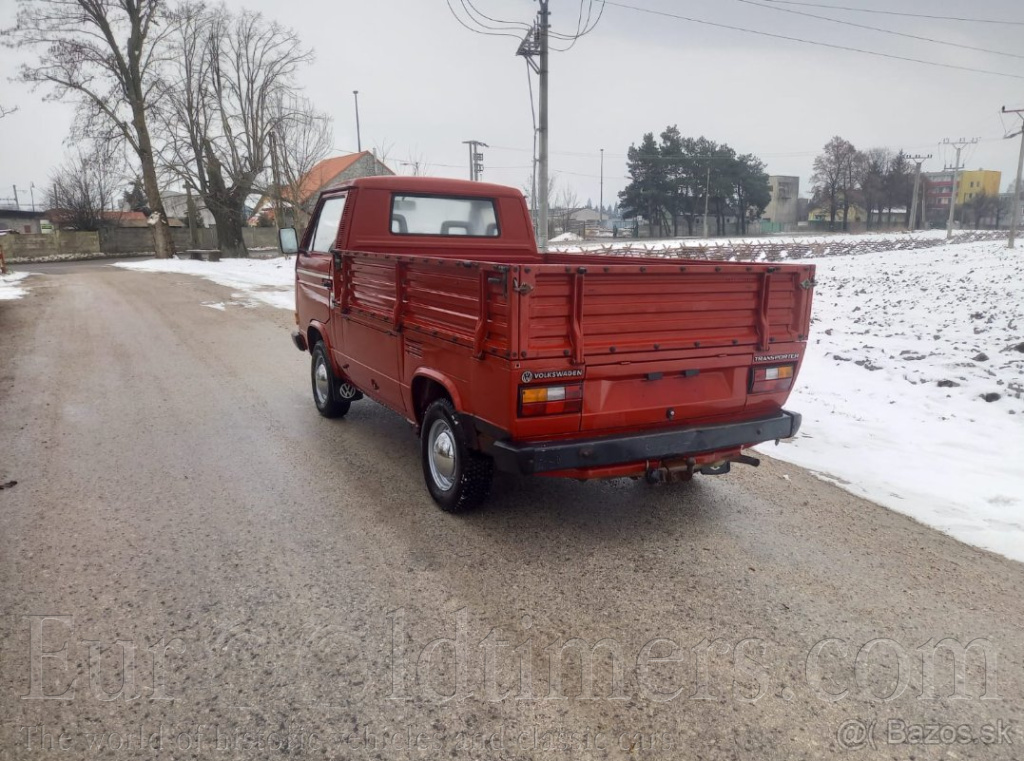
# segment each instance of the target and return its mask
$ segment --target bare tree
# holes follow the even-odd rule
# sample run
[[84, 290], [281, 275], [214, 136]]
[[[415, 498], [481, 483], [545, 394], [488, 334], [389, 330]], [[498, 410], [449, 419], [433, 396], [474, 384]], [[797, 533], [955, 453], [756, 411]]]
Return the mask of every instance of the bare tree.
[[[527, 202], [529, 208], [535, 232], [538, 225], [538, 212], [537, 205], [534, 198], [534, 193], [536, 177], [531, 174], [520, 188]], [[558, 176], [557, 172], [550, 172], [548, 179], [548, 191], [547, 198], [554, 199]], [[549, 228], [553, 220], [549, 217]]]
[[825, 145], [823, 153], [814, 159], [812, 181], [817, 202], [828, 205], [831, 231], [835, 229], [835, 223], [839, 208], [843, 208], [843, 228], [847, 228], [849, 208], [852, 202], [851, 195], [855, 187], [855, 163], [858, 152], [852, 144], [841, 137], [835, 136]]
[[906, 225], [910, 220], [910, 210], [912, 203], [914, 179], [912, 166], [910, 158], [900, 149], [891, 159], [885, 179], [884, 188], [885, 201], [891, 221], [894, 208], [906, 208]]
[[855, 162], [857, 167], [856, 178], [857, 186], [867, 214], [867, 228], [872, 228], [872, 213], [877, 210], [877, 218], [880, 226], [883, 208], [886, 200], [886, 181], [893, 159], [893, 154], [888, 148], [877, 147], [866, 150], [859, 161]]
[[[317, 112], [309, 101], [291, 97], [278, 101], [273, 136], [273, 160], [277, 162], [276, 179], [271, 172], [271, 182], [266, 184], [272, 189], [270, 195], [280, 201], [276, 213], [281, 213], [281, 206], [286, 203], [290, 210], [292, 223], [301, 239], [317, 197], [310, 198], [309, 190], [304, 181], [314, 167], [330, 153], [333, 142], [332, 120], [327, 114]], [[283, 225], [285, 220], [279, 219], [279, 224]]]
[[249, 10], [233, 14], [222, 6], [210, 9], [199, 3], [183, 5], [176, 14], [173, 74], [165, 91], [169, 116], [166, 124], [164, 166], [200, 194], [216, 222], [218, 245], [224, 256], [247, 256], [242, 234], [246, 202], [270, 167], [270, 136], [284, 118], [278, 107], [287, 93], [295, 90], [294, 75], [302, 64], [312, 60], [312, 52], [302, 47], [294, 32]]
[[173, 244], [159, 191], [154, 150], [150, 132], [150, 117], [161, 59], [162, 42], [168, 31], [164, 0], [18, 0], [17, 24], [1, 33], [10, 46], [40, 50], [38, 62], [20, 68], [19, 79], [32, 84], [50, 86], [50, 99], [59, 100], [70, 95], [76, 97], [86, 124], [102, 124], [127, 143], [139, 161], [147, 196], [156, 215], [154, 230], [156, 254], [162, 258], [173, 255]]
[[989, 195], [984, 189], [965, 203], [962, 208], [972, 216], [974, 228], [979, 230], [983, 223], [994, 221], [997, 228], [1002, 217], [999, 195]]
[[75, 230], [94, 231], [111, 224], [124, 173], [123, 160], [106, 146], [97, 144], [73, 156], [52, 173], [48, 195], [48, 203], [61, 225]]
[[0, 104], [0, 119], [1, 119], [18, 111], [20, 107], [7, 108]]
[[[391, 158], [395, 147], [395, 143], [385, 138], [377, 143], [371, 150], [372, 157], [381, 163], [387, 165]], [[375, 174], [377, 170], [376, 164], [374, 164], [373, 170]]]
[[410, 150], [406, 160], [397, 162], [402, 166], [407, 168], [409, 176], [428, 176], [431, 170], [431, 166], [423, 153], [418, 152], [414, 152]]
[[554, 218], [559, 221], [562, 232], [569, 232], [574, 215], [585, 208], [581, 203], [575, 190], [566, 181], [558, 193], [555, 205], [556, 210], [553, 214]]

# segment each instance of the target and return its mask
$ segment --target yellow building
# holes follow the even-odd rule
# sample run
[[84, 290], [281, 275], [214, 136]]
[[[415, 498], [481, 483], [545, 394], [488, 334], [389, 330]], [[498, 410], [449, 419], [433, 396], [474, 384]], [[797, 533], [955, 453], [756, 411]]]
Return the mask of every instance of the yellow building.
[[957, 197], [957, 204], [961, 205], [983, 194], [992, 197], [999, 195], [1001, 188], [1001, 172], [990, 170], [964, 170], [960, 175]]

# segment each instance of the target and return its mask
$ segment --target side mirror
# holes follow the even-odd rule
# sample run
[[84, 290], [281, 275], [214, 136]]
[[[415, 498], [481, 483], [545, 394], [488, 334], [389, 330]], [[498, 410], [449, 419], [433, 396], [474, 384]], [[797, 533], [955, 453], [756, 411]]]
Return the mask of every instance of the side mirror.
[[286, 228], [281, 228], [278, 235], [279, 239], [279, 245], [280, 249], [283, 254], [295, 254], [298, 250], [298, 242], [296, 230], [291, 227]]

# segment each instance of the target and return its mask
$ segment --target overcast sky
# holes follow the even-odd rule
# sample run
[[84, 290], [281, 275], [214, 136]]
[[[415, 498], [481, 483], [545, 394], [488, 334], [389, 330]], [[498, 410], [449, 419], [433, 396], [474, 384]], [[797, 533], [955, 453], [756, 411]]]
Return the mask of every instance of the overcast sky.
[[[1024, 4], [1017, 0], [813, 0], [818, 3], [888, 11], [995, 19], [1016, 24], [967, 23], [777, 4], [771, 9], [740, 0], [621, 0], [625, 4], [780, 35], [1013, 75], [1017, 78], [934, 67], [751, 34], [609, 5], [598, 27], [566, 53], [553, 53], [551, 67], [551, 169], [584, 200], [599, 201], [600, 149], [605, 148], [604, 199], [610, 203], [625, 184], [625, 151], [646, 133], [675, 123], [684, 135], [703, 135], [763, 158], [770, 173], [800, 175], [802, 195], [808, 194], [812, 159], [831, 135], [841, 135], [863, 149], [882, 145], [935, 156], [924, 168], [940, 170], [953, 154], [938, 144], [945, 138], [982, 138], [965, 152], [967, 167], [1002, 170], [1004, 189], [1015, 171], [1018, 143], [1000, 139], [1015, 123], [999, 113], [1001, 105], [1024, 108]], [[431, 174], [458, 177], [467, 175], [467, 139], [486, 141], [484, 180], [523, 187], [530, 176], [532, 128], [525, 62], [515, 56], [516, 39], [475, 34], [458, 23], [443, 0], [227, 0], [230, 7], [255, 9], [294, 27], [317, 56], [300, 79], [308, 97], [333, 117], [337, 152], [355, 151], [356, 136], [352, 90], [359, 89], [363, 148], [388, 146], [394, 170], [403, 171], [400, 161], [424, 160]], [[0, 104], [20, 110], [0, 121], [0, 199], [9, 198], [15, 183], [25, 204], [31, 182], [39, 202], [53, 167], [66, 155], [72, 105], [43, 101], [42, 94], [8, 80], [25, 54], [0, 48]], [[538, 6], [531, 0], [475, 0], [475, 6], [492, 17], [529, 22]], [[779, 7], [1018, 56], [1012, 57], [909, 39], [782, 12]], [[553, 28], [566, 33], [575, 30], [580, 0], [551, 0]], [[14, 0], [0, 0], [0, 24], [13, 18]]]

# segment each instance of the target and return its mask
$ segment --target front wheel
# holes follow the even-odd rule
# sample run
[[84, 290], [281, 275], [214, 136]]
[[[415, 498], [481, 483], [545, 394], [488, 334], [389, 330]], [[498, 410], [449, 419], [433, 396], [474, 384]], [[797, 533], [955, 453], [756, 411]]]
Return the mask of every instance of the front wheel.
[[442, 510], [453, 513], [468, 511], [480, 505], [488, 496], [493, 476], [493, 460], [468, 446], [466, 432], [455, 414], [454, 406], [448, 399], [439, 399], [430, 404], [424, 414], [421, 431], [421, 443], [422, 465], [427, 487], [433, 499]]
[[336, 418], [344, 416], [349, 410], [351, 402], [340, 395], [338, 384], [334, 375], [324, 342], [319, 340], [312, 351], [311, 373], [312, 389], [315, 404], [321, 415], [327, 418]]

